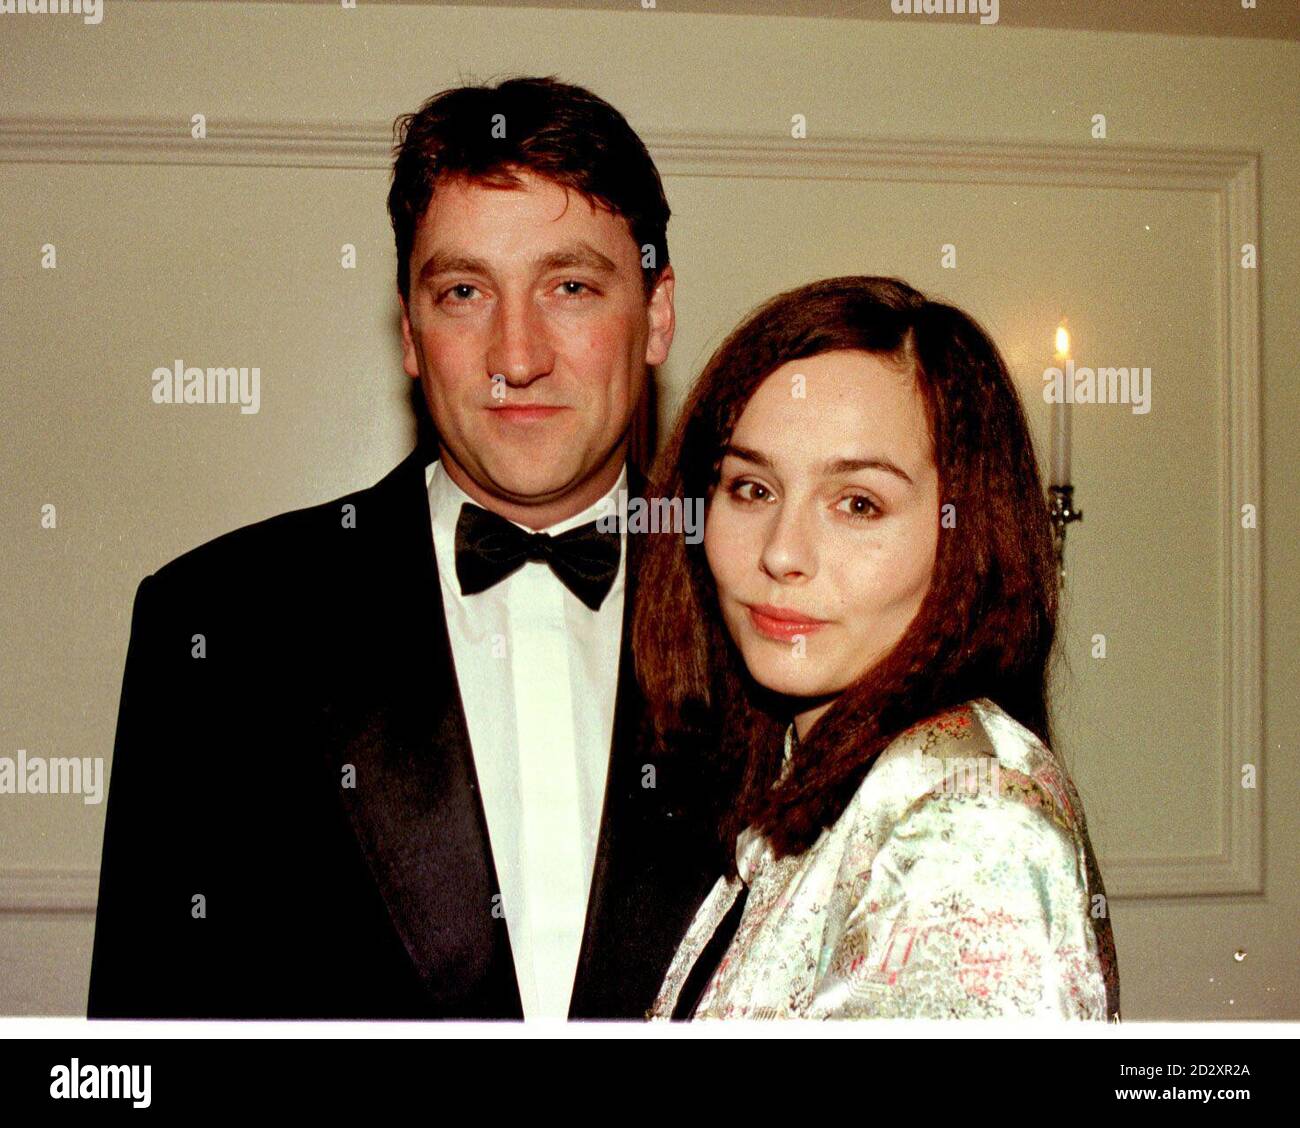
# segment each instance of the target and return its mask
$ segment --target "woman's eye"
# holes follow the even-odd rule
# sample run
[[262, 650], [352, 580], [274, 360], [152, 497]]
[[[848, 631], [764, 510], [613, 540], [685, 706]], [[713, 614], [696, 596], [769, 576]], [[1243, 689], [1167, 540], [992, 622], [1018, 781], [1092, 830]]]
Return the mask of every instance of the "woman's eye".
[[763, 501], [771, 496], [770, 491], [759, 483], [747, 480], [736, 480], [730, 486], [728, 492], [734, 497], [742, 501], [749, 502]]
[[859, 494], [846, 497], [839, 502], [836, 508], [840, 511], [855, 519], [870, 519], [876, 516], [880, 511], [879, 507], [866, 495]]

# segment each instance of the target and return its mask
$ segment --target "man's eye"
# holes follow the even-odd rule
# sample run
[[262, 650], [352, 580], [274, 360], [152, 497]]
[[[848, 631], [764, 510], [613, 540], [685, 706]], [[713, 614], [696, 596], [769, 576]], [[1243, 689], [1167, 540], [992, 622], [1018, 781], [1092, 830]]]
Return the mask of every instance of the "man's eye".
[[475, 291], [477, 288], [469, 284], [456, 284], [443, 293], [442, 298], [445, 299], [449, 296], [455, 295], [459, 298], [467, 298], [468, 295], [458, 293], [461, 291]]
[[[578, 287], [582, 290], [591, 291], [591, 287], [582, 282], [574, 280], [566, 280], [558, 284], [563, 287]], [[569, 291], [569, 296], [579, 296], [575, 291]]]

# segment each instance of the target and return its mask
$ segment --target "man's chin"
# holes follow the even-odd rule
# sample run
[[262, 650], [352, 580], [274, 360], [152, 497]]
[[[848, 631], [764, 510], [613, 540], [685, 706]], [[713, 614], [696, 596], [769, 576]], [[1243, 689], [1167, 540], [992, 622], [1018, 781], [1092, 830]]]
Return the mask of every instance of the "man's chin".
[[528, 465], [490, 466], [484, 468], [494, 493], [517, 504], [541, 504], [557, 501], [576, 488], [579, 476], [578, 467], [557, 466], [555, 460], [540, 452]]

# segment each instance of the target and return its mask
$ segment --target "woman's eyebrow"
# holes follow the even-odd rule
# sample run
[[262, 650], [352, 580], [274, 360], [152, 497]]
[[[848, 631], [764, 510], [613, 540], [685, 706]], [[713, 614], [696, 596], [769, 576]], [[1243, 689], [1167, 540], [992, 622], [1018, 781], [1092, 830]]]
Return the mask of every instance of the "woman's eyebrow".
[[[823, 463], [821, 470], [823, 474], [834, 475], [872, 469], [884, 471], [895, 475], [910, 485], [914, 485], [912, 478], [891, 460], [877, 456], [856, 458], [835, 458]], [[774, 469], [771, 459], [760, 451], [730, 443], [724, 450], [724, 456], [732, 456], [767, 469]]]
[[914, 484], [910, 476], [892, 461], [881, 457], [867, 457], [863, 458], [843, 458], [830, 460], [824, 464], [823, 469], [826, 474], [850, 473], [861, 470], [872, 469], [882, 470], [898, 476], [910, 485]]
[[734, 444], [728, 444], [723, 451], [724, 456], [731, 456], [767, 469], [773, 469], [773, 463], [767, 456], [758, 451]]

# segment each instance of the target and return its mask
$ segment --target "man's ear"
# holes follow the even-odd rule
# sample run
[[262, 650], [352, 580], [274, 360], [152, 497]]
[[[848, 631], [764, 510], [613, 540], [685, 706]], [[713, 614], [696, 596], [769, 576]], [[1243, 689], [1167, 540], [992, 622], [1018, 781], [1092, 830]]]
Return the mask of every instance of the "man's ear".
[[675, 276], [672, 265], [668, 264], [664, 268], [656, 282], [648, 303], [649, 336], [647, 340], [645, 360], [647, 365], [658, 366], [666, 360], [675, 333], [675, 319], [674, 296]]
[[401, 313], [401, 318], [403, 345], [403, 367], [407, 375], [414, 379], [418, 379], [420, 374], [418, 363], [418, 357], [409, 316], [408, 302], [402, 298], [399, 288], [398, 296]]

